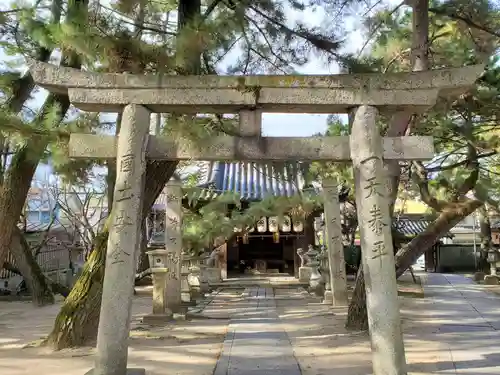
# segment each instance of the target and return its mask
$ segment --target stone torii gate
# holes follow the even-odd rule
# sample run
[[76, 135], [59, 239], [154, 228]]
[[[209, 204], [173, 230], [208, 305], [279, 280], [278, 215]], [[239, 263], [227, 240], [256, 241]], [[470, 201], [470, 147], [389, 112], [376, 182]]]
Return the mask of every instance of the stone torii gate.
[[[146, 164], [146, 159], [180, 160], [331, 161], [352, 161], [356, 177], [356, 198], [366, 282], [367, 304], [372, 349], [374, 375], [406, 375], [406, 366], [398, 303], [389, 209], [386, 194], [383, 160], [425, 160], [433, 158], [433, 137], [380, 137], [375, 121], [379, 112], [389, 114], [399, 111], [422, 112], [435, 104], [438, 98], [459, 94], [471, 87], [482, 70], [482, 66], [414, 73], [313, 76], [186, 76], [107, 74], [97, 74], [35, 62], [30, 70], [36, 83], [52, 92], [68, 94], [72, 104], [83, 110], [98, 112], [124, 112], [118, 139], [112, 136], [71, 134], [70, 151], [72, 158], [117, 159], [115, 197], [112, 208], [113, 224], [110, 228], [95, 367], [91, 373], [95, 375], [123, 375], [134, 372], [126, 367], [133, 285], [141, 225], [139, 221]], [[169, 113], [240, 113], [240, 137], [218, 136], [207, 141], [200, 147], [178, 141], [148, 135], [150, 112]], [[351, 137], [321, 137], [299, 138], [261, 136], [261, 112], [310, 113], [355, 113]], [[338, 229], [330, 224], [329, 243], [331, 251], [340, 251]], [[172, 245], [180, 252], [180, 230], [167, 234], [167, 251]], [[332, 254], [329, 259], [338, 259], [338, 255]]]

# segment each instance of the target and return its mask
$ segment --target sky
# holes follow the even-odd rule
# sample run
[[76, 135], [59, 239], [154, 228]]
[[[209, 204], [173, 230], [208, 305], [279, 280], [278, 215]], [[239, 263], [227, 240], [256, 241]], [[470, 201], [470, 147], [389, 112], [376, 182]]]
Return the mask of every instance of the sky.
[[[268, 114], [264, 113], [263, 118], [262, 131], [264, 136], [282, 136], [305, 137], [313, 135], [322, 132], [326, 131], [326, 121], [327, 115], [323, 114], [292, 114], [278, 113]], [[361, 26], [356, 18], [349, 17], [343, 20], [344, 24], [343, 27], [349, 31], [349, 36], [344, 45], [347, 46], [345, 52], [357, 52], [362, 47], [364, 39], [363, 33], [359, 31]], [[313, 12], [308, 8], [304, 12], [298, 13], [286, 12], [288, 17], [291, 21], [296, 20], [312, 26], [319, 26], [332, 21], [331, 18], [322, 11]], [[313, 57], [307, 65], [297, 68], [297, 71], [301, 74], [338, 74], [339, 70], [337, 63], [326, 64], [321, 58]], [[50, 167], [44, 166], [40, 166], [37, 171], [35, 180], [45, 180], [50, 174]], [[33, 100], [34, 107], [39, 107], [47, 94], [42, 91], [35, 96]], [[5, 9], [10, 0], [0, 0], [0, 8]], [[394, 0], [385, 0], [384, 3], [394, 5], [398, 2]], [[0, 61], [6, 58], [0, 49]]]

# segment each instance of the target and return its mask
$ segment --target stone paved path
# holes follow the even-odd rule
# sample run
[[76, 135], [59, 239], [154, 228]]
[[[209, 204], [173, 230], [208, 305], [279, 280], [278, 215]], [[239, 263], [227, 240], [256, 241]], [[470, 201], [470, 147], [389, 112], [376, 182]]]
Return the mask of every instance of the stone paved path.
[[471, 280], [460, 275], [450, 274], [429, 274], [425, 276], [427, 281], [424, 287], [426, 299], [433, 303], [429, 307], [430, 320], [429, 324], [434, 326], [435, 339], [439, 341], [441, 347], [438, 365], [439, 374], [482, 375], [500, 375], [500, 296], [482, 290], [482, 286], [476, 284]]
[[235, 302], [239, 305], [238, 311], [231, 315], [230, 323], [221, 354], [215, 370], [214, 375], [301, 375], [300, 369], [294, 356], [292, 347], [288, 336], [280, 326], [280, 321], [276, 309], [276, 304], [273, 289], [268, 287], [250, 287], [245, 289], [239, 302]]

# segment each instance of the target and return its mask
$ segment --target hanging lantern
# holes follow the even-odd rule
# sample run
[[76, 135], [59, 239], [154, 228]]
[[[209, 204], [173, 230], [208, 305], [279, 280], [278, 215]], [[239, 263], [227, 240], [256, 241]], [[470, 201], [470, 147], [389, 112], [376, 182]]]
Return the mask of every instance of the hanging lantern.
[[257, 225], [257, 231], [261, 233], [267, 231], [267, 222], [266, 217], [262, 217], [258, 220]]
[[274, 243], [279, 243], [280, 241], [280, 236], [279, 232], [273, 232], [273, 237]]
[[249, 240], [248, 233], [244, 233], [242, 240], [243, 244], [248, 244], [249, 242]]
[[234, 232], [236, 233], [240, 233], [242, 232], [242, 228], [240, 227], [234, 227]]
[[269, 217], [268, 222], [268, 227], [270, 232], [277, 232], [279, 231], [278, 226], [278, 217], [274, 216], [273, 217]]
[[280, 228], [282, 232], [290, 232], [291, 230], [291, 220], [289, 216], [284, 216], [281, 225], [280, 223]]
[[296, 232], [302, 232], [303, 230], [303, 224], [302, 222], [298, 220], [296, 222], [294, 219], [293, 226], [293, 231]]
[[255, 228], [253, 224], [252, 226], [248, 227], [247, 230], [248, 233], [251, 233], [255, 231]]

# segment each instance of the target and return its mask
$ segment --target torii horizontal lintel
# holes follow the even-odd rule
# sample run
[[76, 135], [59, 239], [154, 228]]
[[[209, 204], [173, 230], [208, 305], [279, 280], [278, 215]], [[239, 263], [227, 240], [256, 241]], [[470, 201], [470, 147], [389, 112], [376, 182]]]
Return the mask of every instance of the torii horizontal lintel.
[[222, 89], [193, 88], [129, 89], [94, 89], [72, 88], [68, 90], [70, 100], [73, 105], [83, 110], [93, 112], [120, 112], [125, 105], [132, 104], [140, 104], [157, 113], [236, 113], [242, 110], [256, 108], [269, 113], [348, 113], [351, 108], [360, 105], [367, 105], [374, 106], [386, 111], [404, 110], [417, 113], [427, 110], [435, 104], [439, 93], [438, 89], [404, 90], [367, 90], [336, 88], [267, 88], [261, 87], [257, 93], [237, 90], [232, 88]]
[[[216, 136], [196, 142], [190, 141], [175, 141], [150, 135], [146, 155], [147, 159], [164, 160], [245, 161], [289, 161], [293, 160], [304, 161], [351, 161], [349, 142], [349, 136], [327, 137], [248, 137]], [[389, 160], [431, 160], [434, 156], [433, 138], [425, 136], [406, 136], [402, 137], [383, 137], [384, 159]], [[71, 134], [69, 145], [70, 157], [75, 158], [104, 159], [112, 159], [116, 157], [116, 137], [107, 135]]]

